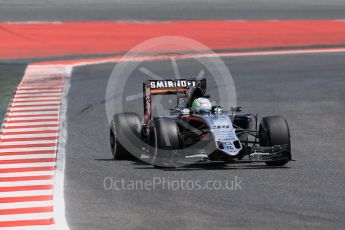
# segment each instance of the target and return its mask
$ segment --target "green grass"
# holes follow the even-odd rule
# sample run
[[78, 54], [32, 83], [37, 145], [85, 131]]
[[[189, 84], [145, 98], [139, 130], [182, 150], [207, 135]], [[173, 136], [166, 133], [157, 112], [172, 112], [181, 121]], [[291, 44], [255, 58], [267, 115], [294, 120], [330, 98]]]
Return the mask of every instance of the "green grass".
[[13, 96], [15, 91], [16, 86], [19, 84], [24, 74], [25, 69], [27, 65], [28, 64], [18, 63], [0, 63], [0, 124], [2, 124], [9, 102]]

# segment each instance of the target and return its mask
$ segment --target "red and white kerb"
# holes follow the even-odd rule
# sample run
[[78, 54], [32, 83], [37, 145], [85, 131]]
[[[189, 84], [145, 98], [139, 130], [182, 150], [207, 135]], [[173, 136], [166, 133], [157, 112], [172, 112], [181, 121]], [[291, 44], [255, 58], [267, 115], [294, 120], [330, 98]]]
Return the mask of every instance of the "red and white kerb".
[[37, 229], [50, 227], [54, 225], [53, 205], [54, 201], [53, 193], [54, 177], [58, 141], [59, 125], [59, 116], [60, 106], [66, 71], [65, 66], [32, 65], [28, 67], [22, 80], [18, 87], [9, 107], [3, 124], [0, 133], [0, 228], [28, 229], [33, 225]]

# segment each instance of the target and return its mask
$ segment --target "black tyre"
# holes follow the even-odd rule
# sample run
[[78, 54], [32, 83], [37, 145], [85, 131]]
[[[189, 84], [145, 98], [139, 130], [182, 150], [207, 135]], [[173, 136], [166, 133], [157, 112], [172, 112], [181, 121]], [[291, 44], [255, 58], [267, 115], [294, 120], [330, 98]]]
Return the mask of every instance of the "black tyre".
[[111, 124], [110, 133], [110, 141], [112, 154], [115, 160], [127, 160], [132, 158], [131, 153], [127, 150], [132, 146], [136, 144], [132, 142], [141, 136], [141, 125], [140, 118], [137, 114], [133, 113], [122, 113], [120, 114], [116, 114], [113, 116], [113, 120]]
[[175, 167], [174, 160], [174, 151], [175, 151], [181, 148], [180, 134], [178, 126], [175, 120], [170, 118], [160, 118], [152, 122], [154, 123], [150, 129], [150, 145], [152, 146], [151, 150], [152, 158], [152, 164], [156, 167]]
[[287, 159], [274, 161], [270, 161], [266, 162], [266, 165], [271, 166], [281, 166], [287, 164], [291, 159], [291, 150], [290, 133], [289, 128], [287, 122], [283, 117], [279, 116], [271, 116], [267, 117], [264, 117], [260, 123], [259, 132], [260, 146], [264, 146], [285, 145], [288, 148], [284, 151]]

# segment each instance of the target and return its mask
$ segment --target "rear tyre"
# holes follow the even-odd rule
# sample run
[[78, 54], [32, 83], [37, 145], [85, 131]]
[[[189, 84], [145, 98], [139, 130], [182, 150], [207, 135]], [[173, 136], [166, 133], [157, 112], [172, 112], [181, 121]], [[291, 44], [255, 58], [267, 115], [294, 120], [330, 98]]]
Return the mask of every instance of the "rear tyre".
[[110, 140], [112, 155], [115, 160], [127, 160], [132, 158], [132, 154], [128, 151], [132, 145], [136, 145], [133, 142], [136, 138], [140, 138], [141, 130], [141, 125], [140, 118], [137, 114], [133, 113], [123, 113], [119, 114], [115, 114], [111, 123], [110, 134]]
[[174, 160], [174, 155], [176, 150], [180, 149], [181, 145], [179, 129], [177, 124], [175, 120], [170, 118], [160, 118], [153, 121], [153, 125], [150, 129], [150, 141], [152, 157], [152, 164], [156, 167], [176, 167]]
[[260, 123], [259, 132], [260, 137], [259, 138], [261, 147], [262, 146], [287, 145], [287, 148], [285, 152], [287, 159], [274, 161], [267, 161], [265, 165], [272, 166], [283, 166], [291, 160], [291, 150], [290, 133], [289, 128], [287, 122], [283, 117], [279, 116], [270, 116], [268, 117], [264, 117]]

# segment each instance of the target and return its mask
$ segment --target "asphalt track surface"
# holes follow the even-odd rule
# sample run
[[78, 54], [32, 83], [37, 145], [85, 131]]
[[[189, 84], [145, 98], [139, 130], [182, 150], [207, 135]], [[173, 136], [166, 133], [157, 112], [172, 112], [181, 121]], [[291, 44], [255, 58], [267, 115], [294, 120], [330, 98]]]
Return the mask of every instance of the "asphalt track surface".
[[226, 0], [168, 0], [164, 1], [158, 0], [129, 0], [125, 1], [121, 0], [106, 0], [102, 1], [96, 0], [53, 0], [28, 0], [24, 1], [18, 0], [0, 0], [0, 21], [57, 21], [112, 20], [180, 20], [203, 19], [235, 19], [239, 20], [272, 19], [290, 19], [297, 18], [310, 19], [314, 18], [318, 19], [325, 18], [344, 18], [345, 4], [344, 0], [274, 0], [234, 0], [230, 1]]
[[[333, 54], [322, 54], [267, 56], [228, 58], [223, 59], [227, 66], [231, 70], [237, 89], [238, 102], [246, 111], [258, 113], [262, 116], [280, 114], [286, 117], [291, 128], [293, 157], [297, 161], [280, 168], [269, 168], [260, 164], [236, 166], [230, 165], [224, 168], [220, 166], [202, 167], [192, 167], [174, 170], [154, 169], [152, 166], [133, 161], [115, 161], [111, 159], [107, 122], [104, 103], [106, 83], [115, 64], [104, 64], [78, 68], [74, 69], [68, 99], [68, 108], [67, 112], [68, 132], [65, 179], [65, 192], [67, 221], [71, 229], [341, 229], [345, 224], [343, 216], [345, 212], [344, 181], [342, 177], [345, 172], [344, 140], [345, 86], [345, 53]], [[165, 178], [169, 181], [178, 180], [230, 180], [234, 181], [236, 176], [241, 182], [241, 188], [233, 191], [170, 190], [159, 187], [153, 191], [137, 190], [106, 190], [103, 184], [106, 177], [116, 180], [151, 180], [155, 177]], [[149, 70], [171, 74], [170, 61], [155, 61], [148, 65]], [[194, 73], [200, 67], [190, 60], [177, 61], [181, 74]], [[127, 95], [141, 89], [142, 76], [132, 74], [127, 89], [132, 89]], [[138, 113], [142, 109], [141, 99], [131, 103]]]

